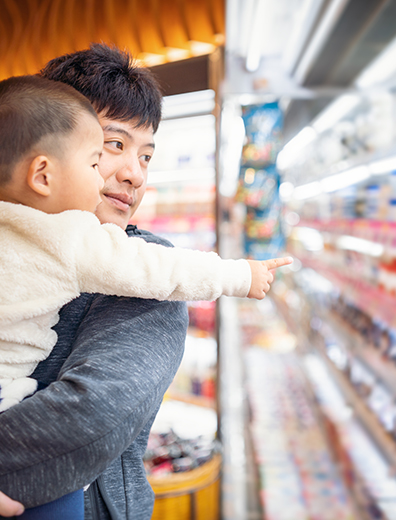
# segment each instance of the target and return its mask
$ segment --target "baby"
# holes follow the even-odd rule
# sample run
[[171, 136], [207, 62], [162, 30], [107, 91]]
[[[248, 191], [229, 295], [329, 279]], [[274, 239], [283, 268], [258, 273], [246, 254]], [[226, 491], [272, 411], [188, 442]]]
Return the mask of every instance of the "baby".
[[93, 213], [99, 204], [103, 181], [97, 169], [103, 145], [103, 134], [94, 110], [86, 98], [67, 85], [35, 76], [22, 76], [0, 81], [0, 413], [36, 391], [37, 382], [29, 377], [39, 362], [48, 357], [57, 339], [52, 327], [57, 323], [59, 308], [83, 292], [165, 300], [213, 300], [222, 295], [263, 299], [273, 278], [270, 269], [291, 263], [291, 258], [276, 259], [263, 262], [244, 260], [223, 260], [216, 254], [177, 248], [170, 248], [148, 243], [138, 238], [129, 238], [121, 228], [112, 224], [101, 225]]

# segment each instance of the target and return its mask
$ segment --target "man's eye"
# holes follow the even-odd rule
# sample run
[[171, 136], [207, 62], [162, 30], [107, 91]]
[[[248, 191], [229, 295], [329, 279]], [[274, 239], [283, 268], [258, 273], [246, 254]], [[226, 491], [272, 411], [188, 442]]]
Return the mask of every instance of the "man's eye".
[[106, 144], [111, 146], [119, 150], [123, 150], [123, 143], [120, 141], [107, 141]]
[[143, 155], [142, 157], [144, 161], [148, 163], [148, 161], [149, 163], [152, 157], [149, 155]]

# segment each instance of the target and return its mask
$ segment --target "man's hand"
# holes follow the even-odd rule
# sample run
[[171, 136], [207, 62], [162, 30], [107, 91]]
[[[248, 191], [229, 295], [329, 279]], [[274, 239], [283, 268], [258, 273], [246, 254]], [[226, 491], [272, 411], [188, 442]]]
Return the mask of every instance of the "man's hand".
[[0, 491], [0, 515], [4, 517], [8, 517], [19, 516], [24, 512], [24, 508], [22, 504], [13, 500], [6, 495]]
[[274, 279], [271, 270], [283, 266], [291, 264], [293, 261], [292, 257], [285, 257], [283, 258], [279, 258], [262, 261], [258, 261], [248, 260], [252, 274], [252, 280], [250, 289], [248, 294], [248, 298], [254, 298], [259, 300], [263, 299], [270, 288], [270, 285]]

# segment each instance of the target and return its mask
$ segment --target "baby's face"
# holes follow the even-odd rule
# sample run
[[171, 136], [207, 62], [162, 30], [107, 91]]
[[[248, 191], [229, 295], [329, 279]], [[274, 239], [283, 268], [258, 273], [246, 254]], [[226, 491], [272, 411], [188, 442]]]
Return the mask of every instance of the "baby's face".
[[103, 187], [103, 180], [98, 170], [98, 164], [103, 148], [103, 131], [97, 120], [88, 113], [82, 114], [75, 130], [65, 139], [65, 151], [57, 162], [57, 178], [55, 196], [59, 206], [59, 211], [64, 211], [70, 209], [76, 209], [94, 212], [101, 201], [100, 191]]

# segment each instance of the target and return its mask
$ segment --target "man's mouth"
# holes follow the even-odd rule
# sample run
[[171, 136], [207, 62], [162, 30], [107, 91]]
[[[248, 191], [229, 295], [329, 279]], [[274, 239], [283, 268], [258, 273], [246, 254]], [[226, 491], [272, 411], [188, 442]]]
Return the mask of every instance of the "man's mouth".
[[134, 201], [133, 197], [130, 196], [125, 194], [117, 194], [109, 193], [107, 194], [103, 194], [110, 203], [119, 209], [125, 211], [129, 210], [130, 206], [132, 206]]

